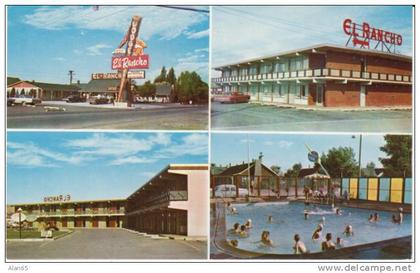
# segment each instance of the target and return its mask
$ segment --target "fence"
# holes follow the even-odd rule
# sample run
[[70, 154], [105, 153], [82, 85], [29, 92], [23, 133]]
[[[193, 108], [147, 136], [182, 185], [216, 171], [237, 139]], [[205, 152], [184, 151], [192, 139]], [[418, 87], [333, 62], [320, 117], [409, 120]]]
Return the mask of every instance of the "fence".
[[349, 198], [350, 199], [364, 200], [397, 203], [412, 204], [412, 178], [375, 178], [341, 178], [340, 195], [344, 196], [346, 191]]
[[214, 175], [211, 180], [212, 197], [225, 197], [238, 198], [250, 196], [251, 197], [271, 197], [275, 198], [300, 197], [304, 197], [304, 187], [308, 188], [326, 193], [336, 189], [338, 190], [337, 195], [339, 194], [340, 184], [340, 179], [319, 179], [289, 178], [274, 176], [249, 176], [245, 175], [223, 176]]

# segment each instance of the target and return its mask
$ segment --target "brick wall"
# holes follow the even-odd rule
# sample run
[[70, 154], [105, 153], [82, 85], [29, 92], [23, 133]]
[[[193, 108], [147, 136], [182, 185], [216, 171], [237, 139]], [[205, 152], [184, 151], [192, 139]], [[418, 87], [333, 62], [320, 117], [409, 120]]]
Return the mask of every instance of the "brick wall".
[[360, 71], [361, 69], [361, 56], [354, 54], [344, 53], [340, 52], [328, 51], [326, 55], [326, 68], [337, 69], [351, 70]]
[[339, 84], [333, 82], [327, 81], [325, 91], [324, 105], [327, 107], [337, 107], [341, 106], [352, 107], [356, 107], [360, 106], [360, 85], [356, 83]]
[[372, 84], [371, 86], [367, 86], [366, 106], [375, 106], [408, 105], [412, 105], [412, 90], [410, 85], [400, 85], [378, 84]]
[[386, 73], [390, 74], [411, 75], [412, 73], [412, 69], [411, 62], [405, 62], [387, 59], [379, 58], [371, 56], [367, 57], [367, 72]]
[[318, 54], [312, 53], [308, 55], [309, 63], [309, 68], [312, 69], [317, 69], [324, 68], [325, 66], [325, 55], [323, 54]]

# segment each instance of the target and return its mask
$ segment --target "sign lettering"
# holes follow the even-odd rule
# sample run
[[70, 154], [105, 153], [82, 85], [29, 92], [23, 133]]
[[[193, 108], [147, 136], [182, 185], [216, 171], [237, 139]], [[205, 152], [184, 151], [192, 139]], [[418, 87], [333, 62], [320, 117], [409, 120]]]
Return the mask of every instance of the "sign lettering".
[[63, 202], [70, 201], [71, 199], [71, 195], [69, 194], [65, 194], [67, 195], [48, 196], [43, 198], [43, 200], [45, 203], [54, 202]]
[[134, 56], [114, 56], [112, 59], [112, 69], [115, 70], [136, 69], [148, 69], [149, 67], [149, 55], [145, 54], [144, 55]]
[[[122, 73], [93, 73], [91, 77], [92, 80], [113, 79], [121, 79], [122, 75]], [[132, 79], [144, 79], [145, 77], [145, 71], [143, 70], [139, 70], [141, 71], [133, 72], [128, 72], [127, 77], [127, 78]]]

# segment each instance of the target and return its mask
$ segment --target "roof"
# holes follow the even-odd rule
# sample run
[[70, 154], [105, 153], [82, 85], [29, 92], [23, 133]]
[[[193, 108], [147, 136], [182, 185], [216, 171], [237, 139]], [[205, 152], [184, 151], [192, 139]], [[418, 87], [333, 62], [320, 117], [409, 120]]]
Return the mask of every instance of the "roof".
[[337, 51], [351, 53], [360, 53], [365, 55], [378, 56], [382, 56], [386, 58], [391, 59], [406, 61], [412, 62], [412, 57], [407, 55], [400, 54], [394, 53], [389, 53], [376, 50], [368, 49], [353, 48], [342, 46], [335, 45], [331, 44], [319, 44], [312, 46], [293, 50], [280, 52], [263, 56], [246, 59], [239, 62], [231, 63], [219, 66], [213, 67], [213, 69], [218, 70], [225, 67], [232, 66], [236, 66], [241, 64], [254, 62], [267, 59], [275, 59], [276, 57], [287, 56], [296, 56], [296, 53], [313, 53], [327, 51]]
[[113, 87], [113, 88], [118, 87], [119, 87], [120, 83], [120, 80], [116, 79], [91, 79], [88, 84], [83, 84], [81, 87], [81, 91], [90, 92], [103, 92], [108, 91], [108, 88]]
[[298, 176], [300, 178], [302, 178], [308, 175], [310, 175], [316, 173], [316, 170], [313, 168], [303, 168], [299, 171]]
[[[245, 163], [233, 166], [232, 166], [219, 173], [218, 176], [229, 176], [238, 175], [248, 170], [248, 163]], [[249, 164], [249, 171], [252, 176], [255, 172], [255, 161], [254, 161], [250, 163]], [[279, 175], [270, 168], [261, 163], [261, 166], [276, 176]]]
[[7, 77], [7, 86], [9, 86], [9, 85], [22, 81], [17, 77]]
[[80, 88], [75, 85], [63, 84], [48, 83], [31, 81], [25, 81], [32, 84], [44, 90], [51, 91], [78, 91], [79, 89]]

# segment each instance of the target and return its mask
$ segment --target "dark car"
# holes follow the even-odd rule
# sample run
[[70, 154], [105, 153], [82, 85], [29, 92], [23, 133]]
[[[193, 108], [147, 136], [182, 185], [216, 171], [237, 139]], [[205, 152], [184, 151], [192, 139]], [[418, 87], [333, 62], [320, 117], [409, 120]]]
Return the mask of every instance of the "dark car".
[[106, 104], [110, 103], [110, 100], [108, 98], [104, 97], [90, 97], [89, 99], [89, 103], [92, 104]]
[[79, 102], [85, 102], [86, 100], [85, 98], [77, 95], [71, 95], [63, 99], [65, 101], [68, 103]]

